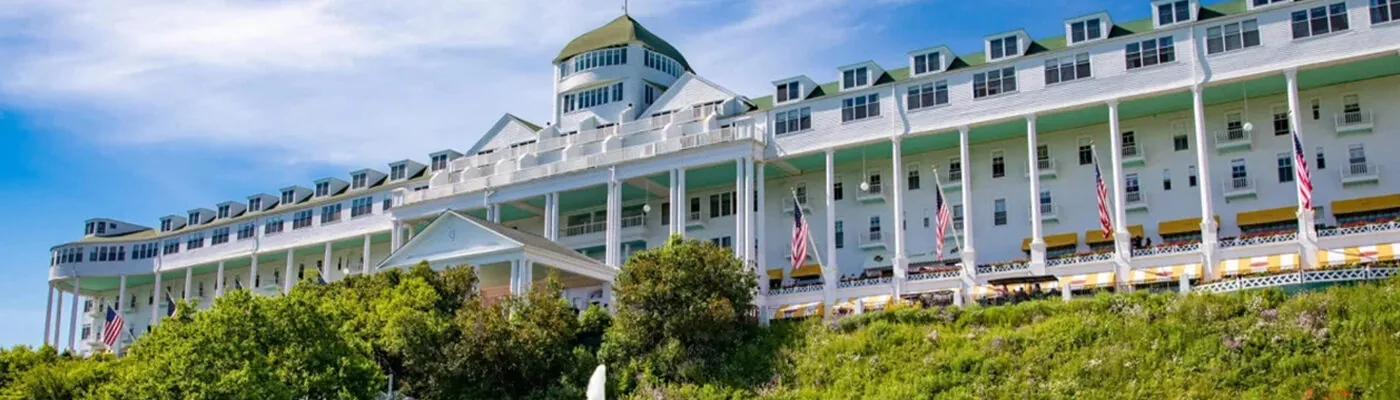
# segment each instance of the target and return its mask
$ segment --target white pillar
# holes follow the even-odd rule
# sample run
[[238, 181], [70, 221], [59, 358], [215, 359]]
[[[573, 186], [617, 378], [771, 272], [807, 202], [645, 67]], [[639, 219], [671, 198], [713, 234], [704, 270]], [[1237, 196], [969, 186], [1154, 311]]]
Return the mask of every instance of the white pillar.
[[975, 168], [971, 168], [969, 134], [970, 128], [962, 125], [959, 129], [959, 161], [961, 166], [960, 193], [964, 224], [962, 232], [963, 236], [962, 241], [961, 257], [966, 275], [975, 276], [976, 272], [976, 253], [974, 245], [975, 236], [973, 230], [975, 224], [970, 222], [974, 220], [974, 203], [972, 199], [972, 181], [971, 176]]
[[673, 169], [669, 171], [669, 198], [671, 206], [668, 212], [671, 223], [668, 232], [668, 236], [677, 234], [685, 228], [685, 216], [683, 212], [685, 205], [684, 196], [680, 194], [679, 185], [679, 170]]
[[73, 286], [72, 299], [69, 331], [69, 335], [67, 347], [69, 351], [76, 351], [75, 343], [77, 335], [77, 331], [80, 297], [80, 277], [73, 277]]
[[1193, 100], [1193, 113], [1198, 171], [1201, 212], [1201, 235], [1202, 239], [1201, 248], [1204, 266], [1204, 276], [1212, 277], [1216, 268], [1214, 264], [1214, 250], [1217, 240], [1217, 224], [1214, 218], [1212, 190], [1213, 186], [1211, 181], [1212, 171], [1209, 165], [1208, 141], [1207, 136], [1205, 118], [1205, 112], [1201, 85], [1195, 85], [1192, 90]]
[[559, 215], [558, 210], [558, 192], [545, 194], [544, 225], [544, 236], [551, 241], [557, 240], [558, 230], [558, 219]]
[[193, 265], [185, 268], [185, 276], [183, 284], [182, 301], [188, 301], [189, 299], [191, 289]]
[[322, 270], [321, 271], [321, 280], [324, 282], [331, 282], [331, 272], [333, 271], [332, 262], [332, 242], [328, 241], [324, 246]]
[[834, 149], [827, 149], [825, 153], [826, 223], [826, 257], [822, 258], [826, 265], [823, 266], [824, 292], [824, 302], [828, 307], [832, 306], [834, 291], [838, 283], [839, 268], [837, 262], [837, 252], [835, 240], [835, 233], [836, 211], [834, 187], [835, 179]]
[[402, 220], [396, 219], [392, 222], [391, 245], [391, 252], [395, 251], [401, 247], [403, 243], [402, 236], [403, 227]]
[[760, 310], [766, 302], [762, 301], [769, 289], [769, 280], [767, 274], [767, 264], [766, 233], [765, 212], [766, 186], [764, 177], [765, 163], [757, 163], [756, 186], [758, 207], [755, 215], [756, 223], [755, 238], [757, 242], [756, 261], [759, 285]]
[[1031, 253], [1031, 260], [1030, 267], [1034, 275], [1046, 275], [1046, 244], [1043, 237], [1040, 204], [1040, 188], [1037, 149], [1038, 147], [1036, 125], [1036, 116], [1032, 114], [1026, 116], [1027, 128], [1028, 170], [1030, 197], [1030, 220], [1032, 230]]
[[372, 246], [372, 234], [366, 233], [364, 236], [362, 250], [362, 274], [370, 274], [373, 270], [371, 265], [372, 261], [371, 244]]
[[524, 259], [517, 262], [520, 264], [522, 269], [521, 271], [524, 278], [522, 281], [522, 295], [528, 295], [532, 287], [533, 280], [533, 272], [534, 262]]
[[215, 297], [221, 296], [223, 294], [225, 285], [226, 284], [225, 280], [224, 271], [225, 262], [221, 260], [218, 264], [217, 269], [217, 274], [215, 284]]
[[[127, 275], [121, 275], [119, 278], [119, 290], [117, 299], [113, 309], [120, 314], [124, 312], [125, 308], [123, 304], [126, 299]], [[119, 353], [121, 343], [119, 340], [112, 348], [113, 353]], [[101, 315], [105, 316], [105, 310], [102, 310]], [[118, 336], [121, 336], [119, 332]]]
[[290, 293], [294, 285], [296, 279], [294, 277], [294, 257], [295, 259], [294, 249], [288, 249], [286, 256], [285, 270], [282, 277], [283, 279], [284, 293]]
[[620, 232], [621, 225], [620, 221], [621, 205], [621, 184], [615, 179], [615, 170], [607, 183], [607, 197], [605, 229], [605, 263], [610, 266], [617, 267], [621, 266], [620, 245]]
[[892, 176], [889, 180], [892, 193], [892, 220], [894, 229], [894, 258], [892, 266], [894, 277], [893, 285], [894, 297], [899, 298], [903, 293], [903, 288], [907, 275], [907, 256], [905, 246], [905, 231], [904, 182], [905, 177], [903, 170], [901, 149], [902, 137], [896, 136], [891, 139], [892, 151]]
[[[57, 303], [54, 309], [56, 312], [54, 316], [51, 345], [56, 349], [60, 348], [61, 344], [60, 339], [62, 328], [62, 324], [63, 294], [61, 290], [54, 288], [51, 283], [51, 290], [57, 292]], [[46, 335], [48, 332], [46, 329]]]
[[256, 287], [257, 278], [258, 270], [258, 255], [254, 253], [250, 255], [250, 267], [249, 280], [247, 284], [250, 292], [252, 292]]
[[1110, 134], [1110, 157], [1111, 171], [1113, 194], [1113, 205], [1114, 217], [1113, 226], [1116, 260], [1119, 270], [1117, 274], [1120, 287], [1124, 289], [1130, 288], [1131, 272], [1130, 262], [1131, 258], [1130, 234], [1127, 230], [1125, 202], [1125, 182], [1121, 159], [1122, 149], [1122, 138], [1119, 117], [1119, 102], [1116, 98], [1108, 102]]
[[684, 238], [687, 232], [686, 228], [689, 215], [689, 200], [687, 196], [686, 171], [683, 167], [677, 170], [677, 181], [679, 182], [677, 186], [677, 194], [680, 200], [681, 205], [678, 209], [679, 222], [682, 224], [677, 227], [677, 234]]
[[745, 230], [743, 213], [747, 207], [744, 203], [746, 189], [744, 179], [746, 170], [745, 165], [744, 158], [738, 158], [735, 163], [736, 170], [735, 189], [735, 194], [734, 199], [736, 211], [734, 215], [735, 223], [734, 245], [733, 250], [736, 256], [746, 263], [744, 248], [746, 241], [744, 237]]
[[165, 300], [162, 296], [162, 274], [158, 267], [155, 272], [154, 282], [152, 288], [150, 319], [149, 325], [153, 327], [158, 325], [160, 316], [159, 311], [161, 305]]
[[[1304, 269], [1310, 269], [1316, 267], [1318, 262], [1317, 258], [1318, 248], [1316, 241], [1315, 218], [1312, 208], [1308, 206], [1309, 200], [1305, 199], [1302, 191], [1301, 182], [1295, 177], [1294, 181], [1296, 189], [1298, 209], [1297, 213], [1298, 233], [1299, 242], [1301, 249], [1301, 257]], [[1300, 147], [1302, 140], [1302, 133], [1301, 126], [1302, 120], [1297, 81], [1297, 68], [1291, 68], [1285, 71], [1288, 106], [1290, 111], [1289, 126], [1299, 135]], [[1303, 166], [1295, 165], [1295, 171]], [[1305, 148], [1303, 148], [1304, 156], [1306, 153]]]
[[[50, 344], [50, 335], [52, 331], [54, 299], [54, 294], [55, 290], [51, 283], [48, 289], [48, 293], [46, 305], [46, 314], [44, 327], [43, 342], [46, 346]], [[60, 295], [60, 302], [61, 300], [61, 293]]]
[[755, 258], [755, 251], [756, 245], [754, 235], [754, 223], [756, 202], [756, 189], [754, 181], [757, 175], [755, 169], [756, 165], [752, 157], [745, 157], [744, 163], [746, 172], [744, 180], [744, 185], [745, 189], [743, 198], [745, 199], [743, 204], [744, 228], [744, 259], [747, 267], [756, 269]]

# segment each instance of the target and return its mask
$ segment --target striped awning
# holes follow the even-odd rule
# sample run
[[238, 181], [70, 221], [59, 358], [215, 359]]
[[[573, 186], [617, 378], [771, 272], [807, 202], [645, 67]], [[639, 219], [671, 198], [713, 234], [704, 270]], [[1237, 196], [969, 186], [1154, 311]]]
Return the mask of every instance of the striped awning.
[[1283, 222], [1292, 220], [1296, 220], [1297, 207], [1290, 206], [1276, 208], [1243, 212], [1237, 214], [1236, 224], [1241, 227]]
[[[1102, 230], [1094, 229], [1085, 232], [1085, 243], [1088, 245], [1107, 243], [1111, 243], [1115, 240], [1113, 234], [1106, 237], [1102, 234]], [[1132, 225], [1127, 227], [1131, 237], [1143, 237], [1144, 235], [1143, 225]]]
[[1332, 209], [1333, 215], [1343, 215], [1395, 209], [1400, 209], [1400, 194], [1385, 195], [1336, 201], [1332, 202]]
[[1060, 283], [1067, 286], [1071, 290], [1086, 290], [1104, 287], [1114, 287], [1116, 274], [1113, 272], [1102, 272], [1100, 273], [1094, 273], [1070, 276], [1060, 277]]
[[1219, 265], [1222, 277], [1229, 277], [1241, 275], [1264, 273], [1275, 273], [1297, 269], [1299, 265], [1299, 255], [1295, 253], [1241, 258], [1221, 261]]
[[1201, 278], [1203, 274], [1203, 265], [1199, 263], [1186, 264], [1158, 267], [1136, 270], [1132, 270], [1131, 283], [1135, 285], [1144, 284], [1150, 284], [1164, 282], [1178, 282], [1183, 275], [1191, 279]]
[[1351, 247], [1336, 249], [1323, 249], [1318, 251], [1318, 263], [1320, 268], [1371, 262], [1395, 260], [1400, 252], [1400, 243], [1385, 244]]
[[[1071, 246], [1077, 246], [1078, 242], [1078, 234], [1073, 232], [1068, 233], [1043, 236], [1046, 244], [1046, 248], [1050, 249]], [[1033, 238], [1024, 238], [1023, 242], [1022, 251], [1030, 251], [1030, 246]]]
[[[977, 286], [972, 289], [971, 294], [974, 299], [990, 298], [998, 297], [1015, 293], [1019, 290], [1025, 292], [1030, 292], [1034, 290], [1034, 283], [1019, 283], [1002, 286], [1000, 285], [993, 285]], [[1039, 282], [1042, 292], [1059, 291], [1059, 285], [1058, 281]]]
[[883, 295], [877, 295], [861, 297], [854, 297], [841, 300], [832, 309], [847, 310], [855, 310], [858, 303], [860, 304], [862, 309], [867, 311], [884, 309], [894, 304], [894, 296], [887, 294]]
[[824, 307], [824, 302], [814, 302], [785, 305], [776, 309], [772, 319], [782, 319], [799, 318], [811, 316], [819, 316], [823, 315]]
[[[1194, 218], [1189, 218], [1160, 222], [1158, 228], [1158, 235], [1172, 235], [1199, 232], [1201, 219], [1192, 217]], [[1217, 223], [1219, 223], [1219, 215], [1214, 217]]]
[[775, 280], [782, 279], [783, 275], [783, 270], [780, 268], [775, 268], [773, 269], [768, 269], [767, 274], [770, 280]]
[[822, 275], [822, 270], [820, 264], [806, 264], [791, 272], [791, 278], [800, 278], [817, 277]]

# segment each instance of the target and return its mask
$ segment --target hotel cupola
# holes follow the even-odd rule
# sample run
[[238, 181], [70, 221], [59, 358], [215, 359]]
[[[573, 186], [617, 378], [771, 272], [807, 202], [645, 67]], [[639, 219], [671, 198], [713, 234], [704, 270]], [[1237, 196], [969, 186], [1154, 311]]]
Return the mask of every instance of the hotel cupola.
[[554, 60], [556, 71], [554, 119], [561, 134], [597, 128], [632, 120], [653, 103], [685, 73], [693, 72], [682, 54], [673, 46], [628, 16], [624, 14], [605, 25], [581, 35], [567, 44]]

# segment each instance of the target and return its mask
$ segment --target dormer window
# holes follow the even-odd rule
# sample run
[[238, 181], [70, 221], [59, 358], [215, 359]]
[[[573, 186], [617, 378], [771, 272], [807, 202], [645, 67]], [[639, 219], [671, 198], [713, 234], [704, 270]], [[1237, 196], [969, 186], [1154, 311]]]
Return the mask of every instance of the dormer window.
[[164, 219], [161, 223], [161, 231], [164, 232], [171, 231], [173, 226], [173, 221], [170, 219]]
[[217, 211], [218, 218], [229, 218], [230, 205], [219, 205]]
[[445, 169], [447, 168], [448, 156], [447, 154], [439, 154], [431, 157], [431, 170], [434, 172]]
[[1158, 26], [1165, 26], [1178, 23], [1191, 21], [1191, 10], [1189, 0], [1178, 0], [1157, 5], [1157, 18]]
[[1251, 0], [1252, 7], [1256, 8], [1270, 5], [1275, 4], [1288, 2], [1294, 0]]
[[248, 204], [248, 209], [251, 211], [261, 211], [261, 202], [262, 198], [258, 197], [249, 199]]
[[199, 219], [199, 212], [192, 212], [188, 214], [188, 224], [192, 226], [197, 225], [201, 222]]
[[1020, 53], [1018, 36], [1014, 35], [1004, 37], [990, 40], [989, 43], [989, 60], [995, 60], [1007, 57], [1016, 56]]
[[367, 173], [357, 173], [352, 178], [352, 189], [359, 189], [367, 186]]
[[292, 190], [286, 190], [282, 192], [281, 203], [285, 205], [292, 205], [295, 201], [295, 192]]
[[928, 73], [937, 72], [942, 69], [942, 58], [940, 52], [935, 51], [913, 56], [912, 60], [912, 64], [914, 75], [920, 75]]
[[796, 81], [793, 81], [777, 85], [776, 94], [776, 101], [779, 103], [796, 100], [800, 100], [801, 95], [800, 90], [800, 82]]
[[404, 179], [406, 174], [406, 164], [400, 164], [398, 165], [391, 166], [390, 173], [390, 180], [397, 180]]
[[315, 196], [320, 197], [329, 195], [329, 182], [320, 182], [315, 184]]
[[869, 72], [868, 67], [858, 67], [843, 71], [842, 89], [847, 89], [869, 86]]
[[1070, 29], [1071, 33], [1071, 43], [1078, 43], [1102, 38], [1102, 27], [1101, 20], [1096, 18], [1071, 23]]

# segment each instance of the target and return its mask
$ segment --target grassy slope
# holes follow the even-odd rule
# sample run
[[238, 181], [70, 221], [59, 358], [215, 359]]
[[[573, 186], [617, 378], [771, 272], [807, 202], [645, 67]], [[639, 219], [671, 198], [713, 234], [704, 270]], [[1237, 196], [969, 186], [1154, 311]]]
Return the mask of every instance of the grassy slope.
[[764, 343], [736, 352], [736, 362], [772, 365], [746, 382], [673, 387], [662, 390], [674, 398], [874, 399], [1125, 398], [1321, 398], [1400, 398], [1400, 280], [1384, 283], [1341, 287], [1289, 297], [1276, 290], [1224, 295], [1137, 294], [1099, 297], [1068, 302], [1042, 301], [999, 307], [934, 310], [898, 309], [850, 318], [833, 327], [817, 321], [778, 324], [766, 331]]

